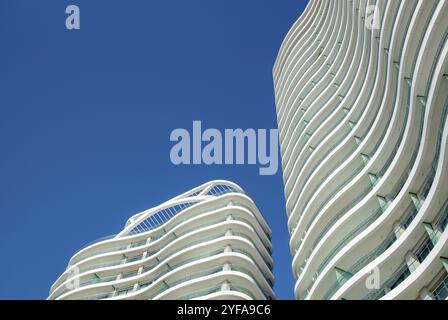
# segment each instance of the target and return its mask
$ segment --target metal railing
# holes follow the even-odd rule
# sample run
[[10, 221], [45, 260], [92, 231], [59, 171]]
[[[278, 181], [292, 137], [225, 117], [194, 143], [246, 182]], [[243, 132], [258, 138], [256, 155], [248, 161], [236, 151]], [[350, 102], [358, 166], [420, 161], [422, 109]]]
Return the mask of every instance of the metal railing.
[[364, 300], [377, 300], [379, 299], [395, 288], [408, 277], [411, 273], [407, 265], [405, 265], [400, 268], [387, 280], [385, 284], [383, 284], [379, 290], [374, 290], [368, 294], [362, 299]]
[[[157, 274], [156, 278], [158, 278], [170, 271], [181, 266], [193, 261], [204, 258], [213, 256], [224, 252], [222, 248], [219, 251], [208, 253], [185, 260], [178, 264], [174, 266], [168, 268]], [[191, 242], [177, 251], [181, 251], [187, 248], [198, 244], [217, 239], [221, 238], [226, 237], [226, 233], [219, 233], [221, 234], [209, 236], [211, 237], [202, 238], [192, 242]], [[264, 262], [271, 268], [271, 264], [266, 261], [256, 245], [253, 242], [247, 235], [240, 233], [234, 233], [233, 236], [242, 237], [249, 241], [254, 246]], [[108, 282], [116, 280], [116, 275], [115, 277], [97, 278], [93, 279], [95, 283], [82, 283], [79, 287], [87, 286], [88, 285]], [[252, 254], [245, 250], [239, 249], [235, 249], [234, 252], [241, 253], [251, 258], [262, 274], [263, 274], [262, 270], [256, 261], [253, 257]], [[157, 262], [143, 268], [144, 272], [149, 271], [161, 264]], [[125, 278], [138, 275], [138, 268], [125, 274], [129, 276], [122, 276]], [[124, 259], [116, 263], [110, 263], [104, 265], [108, 267], [119, 265], [129, 261]], [[66, 288], [60, 292], [58, 292], [57, 296], [61, 296], [67, 292], [75, 289], [70, 287]], [[93, 268], [99, 268], [99, 266], [94, 266]], [[144, 256], [139, 255], [140, 259]], [[158, 252], [158, 250], [153, 253], [152, 254]], [[222, 221], [226, 221], [224, 218]], [[149, 257], [148, 255], [145, 259]], [[215, 222], [211, 224], [215, 224]], [[137, 261], [138, 259], [134, 260]]]
[[445, 275], [440, 282], [440, 283], [432, 293], [435, 300], [446, 300], [448, 297], [448, 275], [446, 272]]
[[[328, 264], [340, 251], [346, 245], [363, 231], [384, 212], [381, 208], [375, 212], [366, 220], [364, 221], [355, 228], [340, 241], [330, 253], [321, 263], [318, 268], [315, 277], [315, 279], [320, 275], [323, 270]], [[311, 286], [313, 285], [315, 281], [312, 281]], [[326, 299], [328, 298], [323, 298]]]
[[[229, 264], [230, 270], [224, 270], [224, 265], [217, 266], [204, 270], [199, 271], [176, 280], [170, 283], [165, 280], [159, 284], [156, 285], [155, 288], [159, 287], [157, 290], [145, 296], [146, 299], [152, 299], [169, 289], [173, 288], [185, 282], [205, 277], [227, 271], [237, 271], [246, 274], [255, 279], [252, 273], [248, 269], [234, 265]], [[98, 299], [105, 299], [137, 292], [154, 284], [157, 279], [153, 279], [155, 280], [147, 281], [122, 288], [105, 293], [98, 294], [84, 298], [85, 300]], [[230, 290], [239, 291], [247, 294], [255, 299], [254, 294], [248, 289], [241, 287], [229, 285]], [[189, 295], [191, 300], [193, 294], [194, 295], [201, 296], [206, 295], [199, 291]], [[158, 278], [173, 270], [175, 270], [169, 267], [167, 271], [157, 277]], [[257, 284], [258, 288], [263, 294], [267, 300], [267, 296], [263, 291], [258, 283]], [[185, 296], [181, 299], [187, 299]]]
[[179, 204], [173, 206], [159, 211], [153, 214], [142, 221], [132, 229], [129, 233], [129, 235], [134, 235], [147, 232], [158, 228], [166, 223], [178, 214], [188, 208], [195, 204], [199, 203], [197, 200], [192, 202], [187, 202]]

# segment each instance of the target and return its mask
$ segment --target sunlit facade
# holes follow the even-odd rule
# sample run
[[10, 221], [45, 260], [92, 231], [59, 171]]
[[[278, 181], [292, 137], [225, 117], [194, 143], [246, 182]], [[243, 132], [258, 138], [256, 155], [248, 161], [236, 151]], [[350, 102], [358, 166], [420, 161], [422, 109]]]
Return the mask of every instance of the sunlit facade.
[[303, 14], [289, 32], [282, 45], [273, 71], [279, 129], [293, 272], [296, 279], [295, 293], [296, 299], [446, 299], [448, 294], [448, 232], [447, 228], [448, 202], [447, 146], [448, 132], [448, 1], [408, 0], [397, 1], [335, 0], [312, 0]]
[[143, 300], [180, 299], [184, 300], [195, 299], [265, 300], [274, 298], [271, 250], [271, 231], [254, 203], [238, 185], [226, 181], [214, 181], [191, 190], [156, 207], [135, 215], [128, 220], [123, 230], [116, 235], [98, 240], [77, 252], [71, 259], [66, 269], [51, 287], [49, 299], [53, 300], [115, 300], [130, 299]]

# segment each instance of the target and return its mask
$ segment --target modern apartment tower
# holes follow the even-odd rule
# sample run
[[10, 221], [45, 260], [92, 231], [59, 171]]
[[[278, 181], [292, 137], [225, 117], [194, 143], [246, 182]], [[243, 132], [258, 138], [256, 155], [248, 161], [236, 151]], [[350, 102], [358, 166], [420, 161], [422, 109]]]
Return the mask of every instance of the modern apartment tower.
[[408, 0], [395, 1], [375, 0], [312, 0], [302, 15], [289, 32], [282, 45], [273, 70], [285, 189], [293, 273], [296, 278], [295, 295], [297, 299], [387, 299], [447, 299], [448, 293], [448, 157], [447, 153], [448, 125], [448, 1]]
[[121, 232], [111, 237], [101, 239], [88, 245], [73, 256], [64, 272], [51, 287], [49, 299], [61, 300], [98, 299], [120, 300], [125, 299], [186, 299], [252, 299], [261, 300], [274, 298], [271, 250], [271, 231], [254, 203], [238, 185], [225, 181], [213, 181], [187, 192], [156, 207], [135, 215], [130, 218]]

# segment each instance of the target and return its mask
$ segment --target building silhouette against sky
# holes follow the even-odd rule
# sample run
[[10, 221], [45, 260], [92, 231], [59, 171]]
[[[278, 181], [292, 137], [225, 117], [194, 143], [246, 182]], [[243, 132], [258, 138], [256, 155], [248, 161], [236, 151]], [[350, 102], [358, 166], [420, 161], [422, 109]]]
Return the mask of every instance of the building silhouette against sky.
[[338, 1], [313, 0], [289, 32], [281, 48], [273, 71], [274, 77], [291, 252], [293, 256], [292, 269], [296, 280], [295, 293], [296, 299], [447, 299], [448, 246], [447, 237], [448, 206], [447, 151], [448, 125], [447, 121], [448, 97], [448, 1], [378, 1], [350, 0]]
[[101, 299], [119, 300], [124, 299], [231, 299], [250, 299], [263, 300], [274, 299], [273, 285], [271, 231], [254, 203], [238, 185], [226, 181], [215, 181], [203, 185], [174, 198], [156, 207], [135, 215], [128, 220], [123, 230], [116, 235], [98, 240], [77, 252], [71, 259], [66, 269], [51, 287], [49, 299], [65, 300], [82, 299], [96, 300]]

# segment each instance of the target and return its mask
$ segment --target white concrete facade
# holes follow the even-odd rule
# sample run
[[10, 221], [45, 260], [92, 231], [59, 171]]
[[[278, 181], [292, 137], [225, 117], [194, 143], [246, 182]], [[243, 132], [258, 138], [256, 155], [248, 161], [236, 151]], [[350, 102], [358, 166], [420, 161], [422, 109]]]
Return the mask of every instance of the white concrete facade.
[[[448, 294], [448, 229], [448, 152], [448, 1], [408, 0], [396, 1], [374, 0], [312, 0], [303, 14], [288, 33], [281, 47], [273, 71], [279, 129], [293, 272], [296, 279], [295, 295], [298, 299], [446, 299]], [[372, 29], [372, 16], [378, 24]]]
[[67, 268], [51, 287], [48, 299], [55, 300], [78, 300], [82, 299], [97, 300], [122, 300], [126, 299], [145, 300], [206, 299], [257, 300], [274, 299], [271, 250], [271, 231], [254, 203], [237, 184], [226, 181], [213, 181], [189, 191], [156, 207], [130, 217], [121, 233], [95, 242], [77, 252], [71, 259]]

